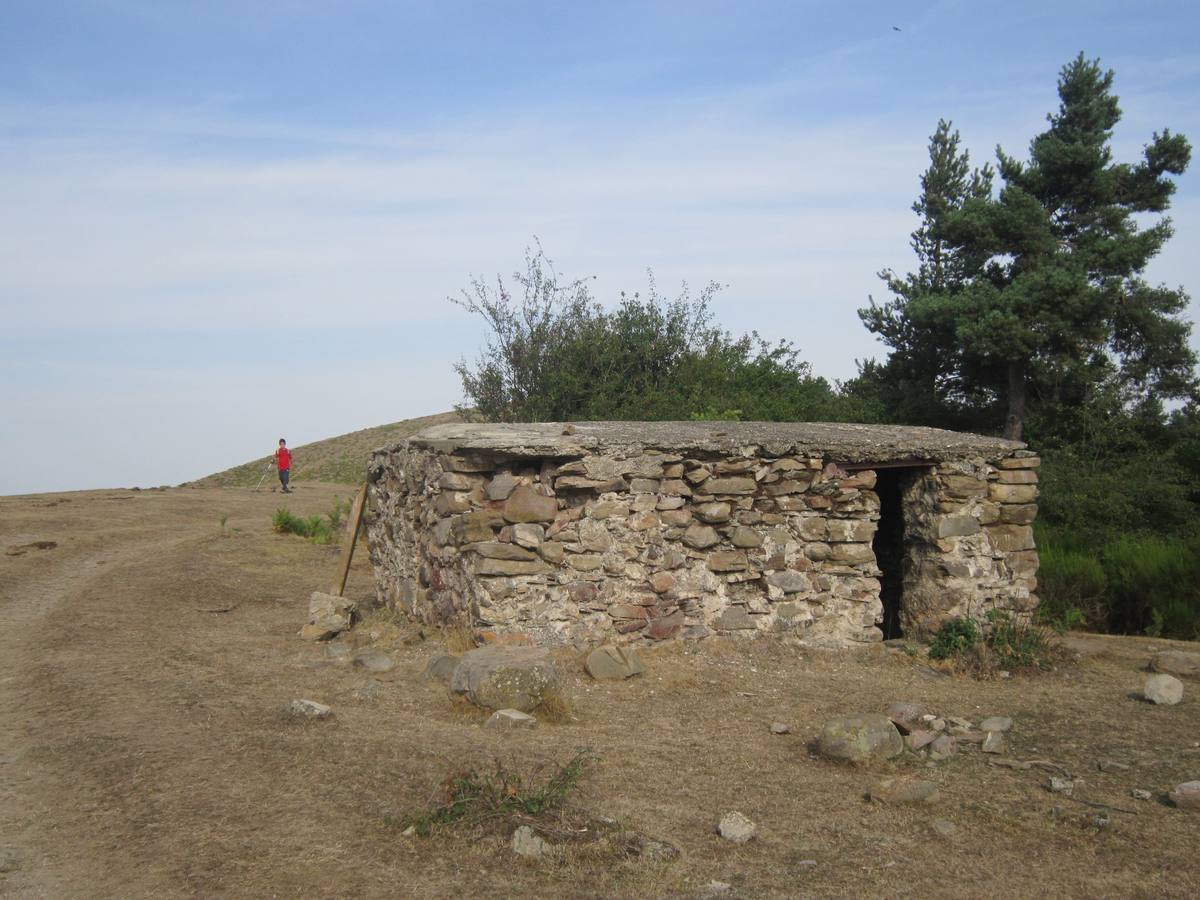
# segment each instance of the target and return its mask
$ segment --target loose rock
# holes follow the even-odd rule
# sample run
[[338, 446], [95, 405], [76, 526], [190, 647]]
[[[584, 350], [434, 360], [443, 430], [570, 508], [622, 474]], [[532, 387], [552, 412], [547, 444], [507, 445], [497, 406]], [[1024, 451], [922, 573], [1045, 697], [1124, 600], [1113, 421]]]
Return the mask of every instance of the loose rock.
[[1003, 733], [996, 731], [987, 732], [981, 747], [983, 753], [1000, 754], [1004, 752], [1005, 748]]
[[1013, 724], [1011, 718], [999, 716], [993, 716], [985, 719], [980, 725], [980, 729], [985, 732], [1006, 732], [1010, 730]]
[[1150, 668], [1156, 672], [1187, 677], [1200, 677], [1200, 653], [1196, 652], [1173, 650], [1166, 650], [1155, 653], [1150, 662]]
[[1141, 789], [1131, 789], [1131, 796], [1136, 799], [1144, 801], [1148, 801], [1152, 799], [1152, 791]]
[[935, 819], [931, 824], [932, 829], [940, 836], [945, 837], [950, 837], [957, 831], [957, 827], [951, 821], [943, 819]]
[[460, 661], [460, 657], [447, 654], [440, 654], [430, 659], [423, 673], [424, 677], [449, 682], [454, 671]]
[[353, 659], [353, 665], [373, 673], [386, 673], [395, 668], [395, 662], [384, 652], [373, 650], [368, 650], [355, 655]]
[[292, 717], [306, 719], [324, 719], [333, 716], [333, 711], [329, 706], [307, 699], [294, 699], [289, 703], [288, 712]]
[[791, 727], [785, 723], [775, 722], [770, 725], [770, 733], [774, 735], [786, 735], [791, 734]]
[[1178, 784], [1168, 795], [1169, 800], [1179, 809], [1200, 810], [1200, 781], [1192, 781]]
[[724, 838], [736, 844], [744, 844], [753, 838], [757, 831], [757, 825], [741, 813], [736, 811], [731, 811], [722, 816], [718, 825], [718, 833]]
[[1183, 696], [1183, 684], [1179, 679], [1167, 674], [1156, 674], [1147, 678], [1143, 692], [1145, 699], [1158, 705], [1174, 705], [1179, 703]]
[[16, 871], [21, 867], [22, 859], [21, 853], [16, 848], [6, 847], [0, 847], [0, 873], [7, 873]]
[[872, 801], [894, 804], [933, 803], [940, 799], [938, 787], [935, 783], [927, 781], [896, 777], [898, 778], [884, 778], [872, 786], [868, 794]]
[[895, 724], [902, 734], [910, 733], [920, 725], [925, 714], [924, 709], [918, 703], [907, 701], [891, 703], [885, 711], [885, 715]]
[[948, 758], [956, 754], [957, 750], [957, 740], [952, 736], [944, 733], [939, 735], [929, 746], [930, 758], [934, 760], [940, 760]]
[[598, 680], [621, 680], [644, 673], [644, 669], [637, 651], [631, 647], [622, 647], [607, 645], [593, 650], [585, 660], [585, 669], [590, 676]]
[[817, 751], [826, 757], [857, 763], [894, 757], [903, 752], [904, 744], [898, 730], [886, 716], [878, 714], [868, 714], [834, 719], [825, 723], [817, 742]]
[[522, 825], [515, 830], [512, 837], [511, 846], [513, 853], [525, 858], [535, 859], [545, 855], [550, 848], [549, 844], [539, 836], [530, 826]]
[[1069, 796], [1073, 792], [1074, 784], [1073, 780], [1069, 778], [1057, 776], [1052, 776], [1049, 781], [1048, 788], [1052, 793], [1061, 793]]
[[464, 653], [450, 678], [450, 689], [456, 693], [464, 694], [476, 705], [493, 710], [510, 708], [528, 712], [540, 703], [547, 692], [559, 685], [560, 675], [544, 649], [530, 647], [484, 647]]
[[515, 709], [503, 709], [495, 712], [485, 723], [485, 727], [501, 730], [509, 730], [533, 728], [538, 724], [535, 717]]

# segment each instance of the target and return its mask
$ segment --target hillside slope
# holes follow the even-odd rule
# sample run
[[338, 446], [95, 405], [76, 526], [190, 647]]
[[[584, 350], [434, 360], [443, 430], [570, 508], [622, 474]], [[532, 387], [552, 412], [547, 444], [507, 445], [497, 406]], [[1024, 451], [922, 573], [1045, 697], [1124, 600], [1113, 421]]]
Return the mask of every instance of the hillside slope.
[[[294, 459], [293, 482], [314, 481], [351, 484], [359, 483], [364, 479], [366, 463], [371, 451], [381, 446], [401, 440], [428, 426], [461, 421], [458, 412], [447, 412], [365, 429], [292, 448]], [[269, 457], [263, 457], [188, 483], [203, 486], [256, 486], [262, 477]]]

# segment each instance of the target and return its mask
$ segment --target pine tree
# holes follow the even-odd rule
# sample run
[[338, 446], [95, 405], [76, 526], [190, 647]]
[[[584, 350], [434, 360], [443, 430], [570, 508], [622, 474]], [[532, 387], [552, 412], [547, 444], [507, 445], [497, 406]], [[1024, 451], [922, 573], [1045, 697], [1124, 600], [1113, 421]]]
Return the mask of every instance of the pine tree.
[[940, 120], [929, 144], [929, 168], [921, 175], [921, 194], [911, 207], [921, 218], [920, 226], [912, 233], [910, 242], [918, 260], [918, 270], [901, 278], [889, 269], [878, 274], [895, 298], [881, 305], [871, 298], [869, 307], [858, 310], [863, 323], [893, 350], [885, 367], [867, 364], [861, 373], [885, 393], [885, 407], [899, 420], [947, 422], [947, 411], [967, 399], [956, 375], [964, 364], [955, 351], [954, 320], [944, 315], [943, 299], [959, 293], [985, 261], [967, 248], [952, 244], [948, 232], [952, 214], [959, 212], [967, 201], [990, 197], [994, 173], [990, 166], [972, 170], [968, 151], [960, 150], [960, 135], [947, 120]]
[[[1116, 374], [1135, 395], [1160, 399], [1195, 395], [1197, 358], [1187, 345], [1191, 325], [1181, 317], [1189, 300], [1182, 290], [1147, 284], [1141, 274], [1173, 233], [1167, 217], [1141, 229], [1135, 215], [1165, 212], [1176, 186], [1169, 176], [1183, 173], [1191, 156], [1187, 139], [1169, 131], [1154, 134], [1138, 164], [1114, 163], [1109, 142], [1121, 112], [1112, 91], [1113, 73], [1080, 55], [1060, 71], [1058, 112], [1048, 116], [1049, 128], [1031, 141], [1029, 161], [1021, 162], [998, 149], [1001, 192], [992, 199], [985, 171], [969, 184], [949, 179], [961, 192], [961, 202], [934, 212], [933, 244], [917, 246], [920, 269], [905, 280], [887, 279], [897, 300], [859, 313], [905, 363], [928, 366], [941, 352], [940, 397], [992, 397], [1004, 404], [1006, 437], [1021, 439], [1031, 399], [1048, 405], [1087, 395], [1088, 387]], [[951, 159], [951, 172], [962, 171], [965, 156]], [[953, 262], [930, 263], [933, 251]]]

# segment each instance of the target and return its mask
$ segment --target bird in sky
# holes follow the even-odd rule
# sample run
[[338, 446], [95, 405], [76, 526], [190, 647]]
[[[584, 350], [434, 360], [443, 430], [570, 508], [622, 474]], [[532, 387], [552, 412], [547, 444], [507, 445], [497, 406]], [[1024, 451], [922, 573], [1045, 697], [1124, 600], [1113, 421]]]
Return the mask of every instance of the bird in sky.
[[893, 31], [900, 32], [903, 30], [899, 27], [893, 25], [892, 27]]

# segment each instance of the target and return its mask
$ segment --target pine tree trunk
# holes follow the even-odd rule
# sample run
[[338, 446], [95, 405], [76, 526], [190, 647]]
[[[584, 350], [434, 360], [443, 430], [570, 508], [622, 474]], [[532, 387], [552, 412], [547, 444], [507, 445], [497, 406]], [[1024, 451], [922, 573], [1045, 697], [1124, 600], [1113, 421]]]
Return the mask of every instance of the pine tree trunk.
[[1010, 361], [1008, 365], [1008, 408], [1004, 436], [1007, 439], [1019, 441], [1022, 439], [1023, 428], [1026, 411], [1027, 388], [1023, 361]]

